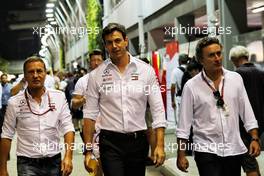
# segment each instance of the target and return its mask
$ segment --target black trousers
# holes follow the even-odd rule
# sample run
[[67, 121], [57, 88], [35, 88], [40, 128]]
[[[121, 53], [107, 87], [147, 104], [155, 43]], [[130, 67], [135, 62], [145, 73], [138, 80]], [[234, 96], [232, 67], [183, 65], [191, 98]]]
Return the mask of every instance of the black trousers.
[[102, 168], [105, 176], [145, 176], [145, 161], [148, 155], [148, 149], [149, 145], [147, 140], [145, 131], [138, 131], [140, 132], [126, 134], [114, 132], [113, 131], [101, 130], [99, 137], [99, 143], [100, 157], [102, 164]]
[[240, 166], [241, 155], [232, 156], [222, 157], [218, 156], [214, 154], [208, 153], [199, 152], [195, 152], [195, 156], [194, 158], [196, 162], [197, 168], [198, 166], [199, 175], [202, 176], [241, 176], [241, 164]]

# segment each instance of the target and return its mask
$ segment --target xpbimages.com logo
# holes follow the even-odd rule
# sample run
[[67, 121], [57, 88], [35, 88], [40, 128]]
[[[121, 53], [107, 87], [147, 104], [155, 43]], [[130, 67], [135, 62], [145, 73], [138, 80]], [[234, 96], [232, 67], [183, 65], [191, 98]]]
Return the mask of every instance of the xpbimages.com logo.
[[57, 27], [53, 28], [52, 26], [46, 26], [44, 27], [33, 27], [33, 35], [39, 35], [41, 37], [45, 35], [45, 34], [52, 33], [59, 35], [61, 34], [66, 35], [71, 35], [69, 34], [80, 36], [78, 37], [82, 37], [88, 34], [93, 34], [91, 33], [98, 34], [100, 30], [99, 27], [91, 28], [93, 27]]
[[232, 27], [227, 27], [225, 28], [220, 26], [218, 27], [215, 26], [211, 27], [204, 26], [202, 27], [193, 26], [189, 26], [189, 23], [187, 26], [183, 26], [180, 24], [179, 26], [175, 26], [173, 27], [169, 26], [165, 26], [164, 28], [165, 32], [165, 35], [170, 35], [173, 37], [177, 35], [186, 35], [184, 34], [191, 35], [198, 35], [202, 34], [205, 35], [214, 34], [218, 34], [220, 35], [225, 34], [230, 35], [232, 32]]

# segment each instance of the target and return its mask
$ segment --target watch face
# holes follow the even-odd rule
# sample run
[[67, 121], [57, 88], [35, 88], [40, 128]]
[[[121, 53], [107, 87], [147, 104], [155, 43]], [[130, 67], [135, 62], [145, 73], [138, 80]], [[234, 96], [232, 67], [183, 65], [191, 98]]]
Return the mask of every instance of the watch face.
[[251, 138], [251, 141], [254, 141], [259, 142], [259, 138]]

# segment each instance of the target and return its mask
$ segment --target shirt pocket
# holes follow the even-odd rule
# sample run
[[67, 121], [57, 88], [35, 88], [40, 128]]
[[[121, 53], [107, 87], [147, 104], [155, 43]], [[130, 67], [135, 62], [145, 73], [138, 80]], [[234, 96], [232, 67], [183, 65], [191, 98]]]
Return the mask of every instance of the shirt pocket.
[[128, 96], [133, 99], [137, 99], [142, 98], [142, 97], [147, 95], [149, 91], [150, 87], [144, 84], [145, 83], [141, 80], [129, 80], [127, 84], [125, 90], [126, 92], [124, 93]]

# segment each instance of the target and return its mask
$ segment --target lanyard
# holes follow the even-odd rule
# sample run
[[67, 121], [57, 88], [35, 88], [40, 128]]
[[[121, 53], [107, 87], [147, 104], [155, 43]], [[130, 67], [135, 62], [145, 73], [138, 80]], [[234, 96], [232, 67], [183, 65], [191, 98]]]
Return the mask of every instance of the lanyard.
[[31, 113], [35, 115], [41, 116], [49, 112], [49, 111], [53, 111], [55, 108], [55, 106], [51, 104], [51, 102], [49, 92], [48, 93], [48, 99], [49, 109], [46, 111], [42, 113], [37, 113], [32, 111], [29, 101], [28, 94], [27, 96], [27, 92], [25, 89], [25, 92], [24, 92], [27, 104]]
[[[212, 89], [213, 93], [217, 92], [219, 90], [217, 90], [209, 84], [209, 83], [206, 79], [202, 71], [201, 74], [202, 78], [207, 85]], [[223, 79], [223, 85], [221, 90], [221, 94], [220, 97], [223, 98], [224, 94], [224, 83], [225, 83]]]

